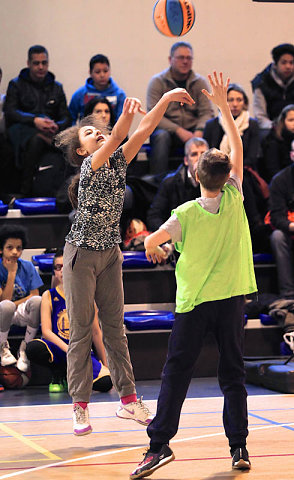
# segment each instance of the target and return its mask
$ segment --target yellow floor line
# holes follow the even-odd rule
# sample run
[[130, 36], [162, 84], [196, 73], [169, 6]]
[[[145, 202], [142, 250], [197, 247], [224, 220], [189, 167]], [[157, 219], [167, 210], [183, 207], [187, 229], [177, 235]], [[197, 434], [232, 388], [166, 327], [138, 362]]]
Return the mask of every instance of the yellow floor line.
[[0, 428], [3, 432], [7, 433], [23, 443], [42, 454], [48, 458], [52, 460], [61, 460], [61, 457], [58, 456], [54, 454], [30, 440], [26, 438], [9, 427], [2, 423], [0, 423]]
[[[40, 458], [36, 459], [35, 458], [31, 459], [27, 459], [11, 460], [2, 460], [1, 458], [0, 465], [8, 463], [16, 463], [31, 462], [29, 463], [39, 462], [48, 461], [48, 459], [46, 458]], [[57, 458], [59, 458], [58, 456]]]

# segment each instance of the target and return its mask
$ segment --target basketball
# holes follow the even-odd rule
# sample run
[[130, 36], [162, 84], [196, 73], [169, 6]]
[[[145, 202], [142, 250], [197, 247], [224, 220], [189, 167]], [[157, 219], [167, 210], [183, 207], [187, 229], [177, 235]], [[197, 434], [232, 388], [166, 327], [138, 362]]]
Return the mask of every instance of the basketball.
[[189, 0], [157, 0], [153, 9], [153, 20], [157, 30], [165, 36], [172, 37], [182, 36], [189, 32], [193, 26], [195, 21], [195, 9], [192, 2]]
[[23, 388], [27, 385], [29, 381], [31, 376], [30, 371], [24, 373], [20, 371], [14, 366], [8, 366], [4, 367], [0, 366], [0, 383], [7, 389], [19, 389]]

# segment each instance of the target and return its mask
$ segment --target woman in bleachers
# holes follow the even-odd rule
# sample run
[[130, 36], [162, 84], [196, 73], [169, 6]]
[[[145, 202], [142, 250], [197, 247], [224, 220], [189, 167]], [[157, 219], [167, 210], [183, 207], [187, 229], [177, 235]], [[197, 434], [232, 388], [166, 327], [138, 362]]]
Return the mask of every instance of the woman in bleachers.
[[294, 104], [287, 105], [289, 106], [284, 107], [279, 116], [276, 123], [262, 143], [262, 148], [263, 154], [261, 168], [264, 173], [264, 177], [269, 183], [275, 174], [292, 163], [290, 152], [291, 152], [291, 145], [294, 139]]

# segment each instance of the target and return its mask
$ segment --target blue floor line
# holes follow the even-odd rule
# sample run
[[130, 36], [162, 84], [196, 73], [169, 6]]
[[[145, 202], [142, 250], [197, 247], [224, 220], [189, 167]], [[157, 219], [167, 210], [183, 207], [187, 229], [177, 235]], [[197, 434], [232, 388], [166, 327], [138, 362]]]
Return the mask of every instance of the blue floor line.
[[[267, 418], [262, 417], [258, 415], [255, 415], [250, 412], [249, 411], [249, 416], [251, 416], [260, 420], [262, 420], [273, 425], [278, 425], [276, 426], [282, 425], [282, 428], [288, 429], [289, 430], [294, 431], [294, 428], [283, 424], [288, 422], [277, 422], [273, 420], [271, 420]], [[288, 423], [292, 423], [294, 422], [290, 422]]]

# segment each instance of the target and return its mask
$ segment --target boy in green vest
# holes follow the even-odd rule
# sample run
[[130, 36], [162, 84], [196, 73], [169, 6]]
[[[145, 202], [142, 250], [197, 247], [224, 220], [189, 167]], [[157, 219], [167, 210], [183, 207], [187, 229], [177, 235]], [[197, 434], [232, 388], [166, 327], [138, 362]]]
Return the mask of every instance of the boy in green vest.
[[222, 73], [218, 74], [207, 75], [213, 92], [202, 91], [219, 109], [224, 120], [231, 148], [231, 158], [214, 148], [202, 154], [195, 168], [196, 178], [201, 187], [201, 198], [185, 203], [174, 210], [170, 218], [155, 232], [145, 239], [146, 256], [151, 261], [160, 263], [166, 254], [160, 246], [171, 239], [180, 255], [176, 268], [177, 291], [176, 298], [176, 316], [169, 343], [167, 359], [163, 371], [161, 388], [158, 400], [156, 416], [146, 430], [150, 438], [150, 447], [143, 460], [130, 475], [131, 480], [148, 476], [157, 469], [173, 460], [175, 456], [169, 446], [169, 441], [177, 432], [181, 410], [203, 342], [207, 330], [213, 328], [220, 352], [218, 371], [219, 384], [224, 396], [223, 418], [225, 433], [229, 441], [233, 469], [248, 470], [251, 466], [246, 446], [248, 431], [247, 394], [245, 387], [245, 373], [243, 359], [244, 321], [244, 295], [257, 291], [254, 272], [251, 242], [248, 224], [243, 205], [242, 187], [243, 171], [243, 153], [242, 142], [227, 102], [227, 90], [229, 79], [224, 83]]

